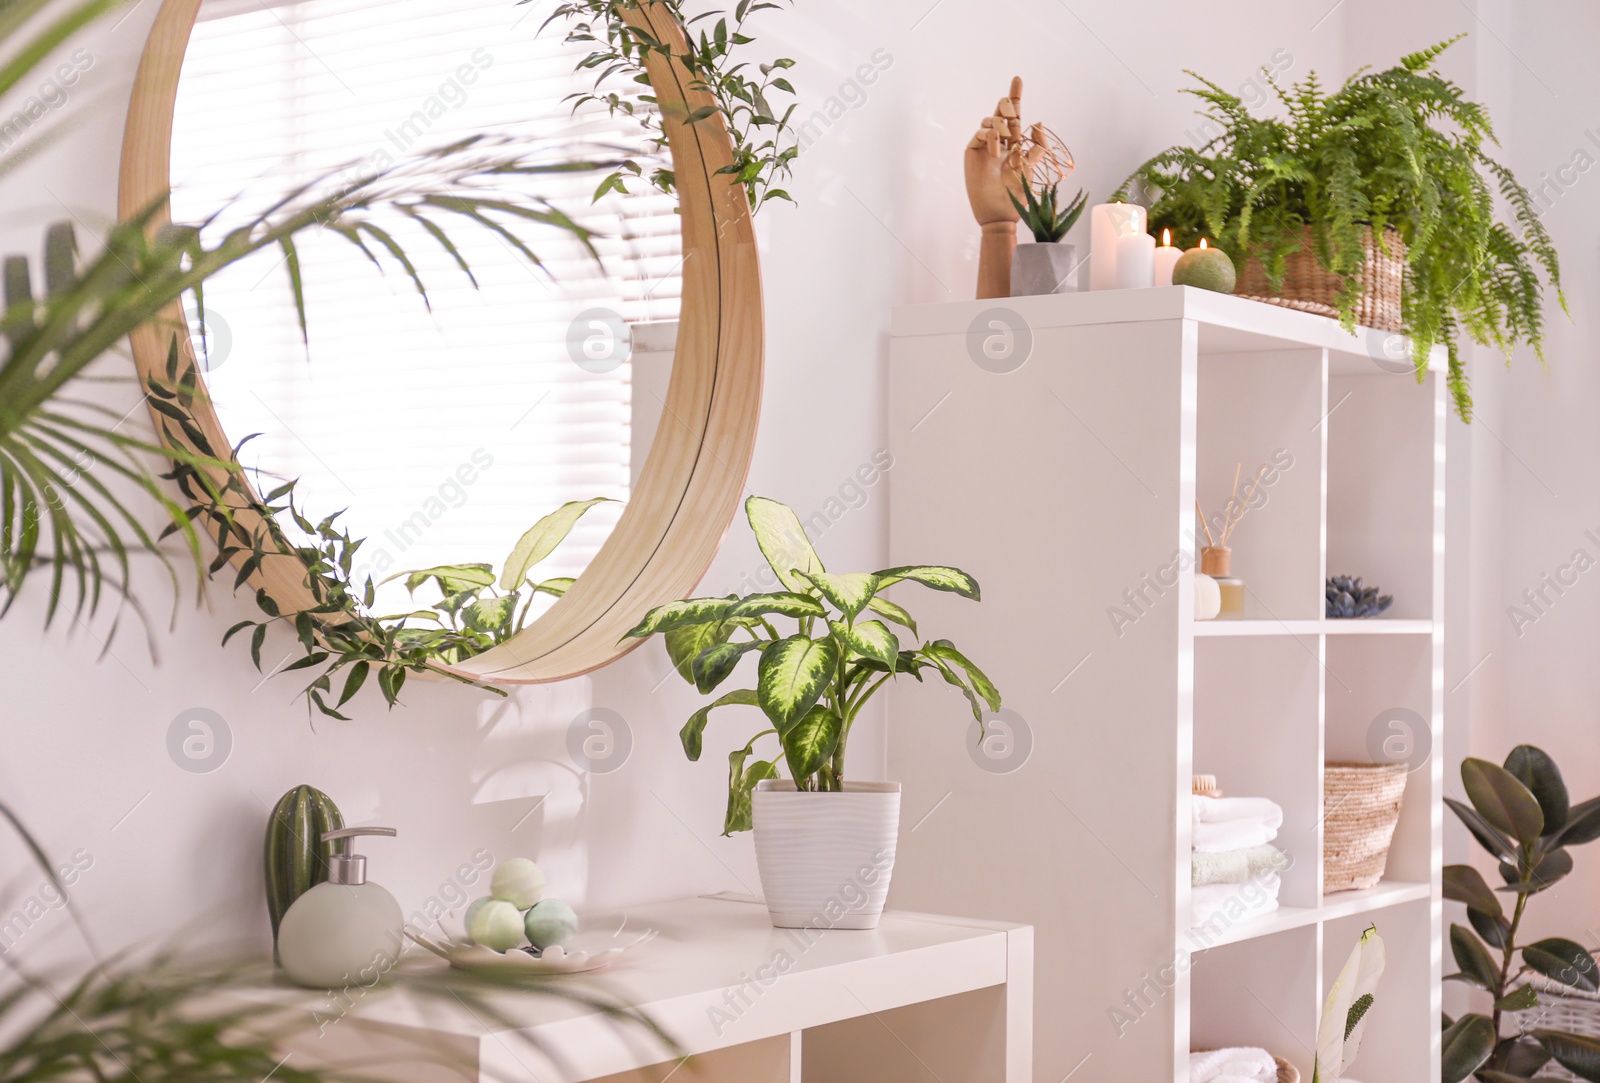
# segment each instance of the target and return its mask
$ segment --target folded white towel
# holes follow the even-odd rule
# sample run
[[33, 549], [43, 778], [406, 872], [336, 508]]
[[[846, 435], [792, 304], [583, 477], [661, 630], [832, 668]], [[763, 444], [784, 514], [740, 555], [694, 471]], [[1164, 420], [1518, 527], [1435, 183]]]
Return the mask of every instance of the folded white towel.
[[1238, 820], [1249, 820], [1259, 822], [1274, 830], [1282, 826], [1284, 815], [1281, 806], [1269, 799], [1256, 797], [1222, 798], [1195, 796], [1191, 803], [1194, 824], [1206, 822], [1213, 823]]
[[1276, 911], [1279, 907], [1280, 878], [1276, 873], [1259, 876], [1243, 884], [1221, 884], [1191, 888], [1191, 927], [1197, 929], [1210, 928], [1213, 933], [1219, 932], [1241, 921], [1255, 920]]
[[1253, 848], [1270, 842], [1277, 837], [1277, 825], [1269, 826], [1257, 820], [1241, 819], [1215, 822], [1200, 822], [1193, 825], [1192, 850], [1198, 853], [1216, 853]]
[[1256, 1048], [1232, 1048], [1200, 1053], [1191, 1053], [1190, 1074], [1191, 1083], [1232, 1083], [1236, 1080], [1246, 1083], [1275, 1083], [1277, 1076], [1276, 1062], [1267, 1050]]

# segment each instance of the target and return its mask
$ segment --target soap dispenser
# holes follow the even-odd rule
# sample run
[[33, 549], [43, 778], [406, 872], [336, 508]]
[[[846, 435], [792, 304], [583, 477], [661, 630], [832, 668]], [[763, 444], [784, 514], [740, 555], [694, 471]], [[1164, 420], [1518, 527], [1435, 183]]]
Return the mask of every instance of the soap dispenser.
[[363, 835], [396, 836], [396, 829], [384, 827], [353, 827], [322, 833], [323, 842], [341, 840], [340, 850], [329, 858], [329, 879], [309, 889], [295, 900], [281, 919], [278, 937], [278, 954], [285, 975], [298, 985], [328, 989], [373, 984], [390, 971], [402, 950], [403, 914], [394, 897], [380, 885], [366, 881], [366, 857], [351, 851], [353, 838]]

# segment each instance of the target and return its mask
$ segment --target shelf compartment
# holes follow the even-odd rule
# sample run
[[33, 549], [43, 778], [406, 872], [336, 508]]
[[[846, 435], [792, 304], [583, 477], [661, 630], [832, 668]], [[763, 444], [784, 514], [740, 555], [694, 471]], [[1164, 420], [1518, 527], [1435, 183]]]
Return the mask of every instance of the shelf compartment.
[[1443, 752], [1431, 716], [1434, 650], [1432, 639], [1408, 638], [1384, 640], [1362, 637], [1342, 637], [1325, 641], [1326, 695], [1325, 749], [1328, 761], [1379, 762], [1405, 761], [1410, 768], [1386, 871], [1388, 877], [1413, 882], [1431, 881], [1434, 843], [1431, 811], [1435, 802], [1433, 761]]
[[1239, 498], [1245, 497], [1258, 473], [1262, 476], [1230, 541], [1232, 573], [1244, 582], [1245, 617], [1274, 620], [1305, 620], [1321, 618], [1324, 605], [1320, 574], [1323, 439], [1318, 425], [1323, 412], [1323, 354], [1319, 349], [1213, 355], [1198, 367], [1195, 492], [1209, 526], [1196, 525], [1195, 550], [1207, 545], [1207, 535], [1221, 542], [1222, 515], [1233, 492], [1237, 468]]
[[1326, 575], [1355, 575], [1396, 599], [1386, 615], [1393, 618], [1431, 619], [1434, 615], [1435, 559], [1444, 542], [1436, 533], [1436, 504], [1444, 495], [1435, 489], [1435, 432], [1443, 402], [1429, 385], [1418, 385], [1409, 374], [1382, 377], [1329, 377]]
[[1195, 643], [1193, 762], [1195, 772], [1215, 775], [1225, 796], [1270, 798], [1284, 809], [1284, 822], [1273, 844], [1290, 856], [1291, 865], [1281, 873], [1280, 905], [1310, 907], [1318, 902], [1317, 866], [1320, 849], [1316, 828], [1320, 818], [1320, 660], [1315, 644], [1282, 637], [1201, 640]]
[[[1318, 929], [1308, 926], [1289, 930], [1271, 940], [1257, 939], [1233, 944], [1192, 957], [1190, 996], [1190, 1049], [1260, 1046], [1295, 1064], [1305, 1081], [1310, 1079], [1319, 1013], [1317, 950]], [[1188, 1079], [1186, 1070], [1177, 1075], [1180, 1080]]]
[[1323, 929], [1323, 992], [1335, 980], [1362, 932], [1375, 923], [1384, 941], [1388, 964], [1376, 993], [1359, 1053], [1348, 1074], [1367, 1083], [1409, 1083], [1438, 1078], [1440, 1031], [1436, 959], [1430, 959], [1434, 936], [1432, 906], [1423, 899], [1384, 911], [1375, 922], [1365, 913], [1328, 923]]

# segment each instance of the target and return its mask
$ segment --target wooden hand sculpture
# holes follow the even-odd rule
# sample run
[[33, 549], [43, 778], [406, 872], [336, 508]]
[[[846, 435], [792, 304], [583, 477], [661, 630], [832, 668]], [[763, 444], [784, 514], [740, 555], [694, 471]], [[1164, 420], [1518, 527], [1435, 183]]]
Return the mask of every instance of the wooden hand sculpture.
[[1021, 201], [1023, 181], [1044, 152], [1043, 130], [1036, 124], [1032, 140], [1024, 137], [1020, 113], [1022, 79], [1013, 77], [1009, 96], [999, 100], [993, 115], [984, 118], [965, 151], [964, 172], [969, 203], [982, 231], [976, 296], [980, 299], [1010, 296], [1010, 267], [1016, 243], [1016, 223], [1020, 217], [1009, 196], [1014, 193]]

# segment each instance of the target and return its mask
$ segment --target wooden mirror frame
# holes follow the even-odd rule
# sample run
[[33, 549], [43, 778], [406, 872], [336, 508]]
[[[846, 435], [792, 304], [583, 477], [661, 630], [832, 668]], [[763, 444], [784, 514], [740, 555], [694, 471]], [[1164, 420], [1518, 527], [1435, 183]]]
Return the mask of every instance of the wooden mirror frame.
[[[583, 674], [616, 660], [641, 641], [621, 639], [651, 607], [689, 595], [706, 572], [740, 503], [754, 447], [762, 386], [764, 334], [760, 270], [746, 189], [720, 169], [733, 163], [733, 144], [720, 115], [684, 124], [691, 110], [716, 104], [677, 58], [689, 48], [681, 25], [665, 4], [644, 0], [625, 9], [625, 17], [671, 49], [671, 59], [651, 51], [644, 60], [664, 121], [680, 203], [683, 250], [683, 293], [674, 362], [662, 420], [634, 492], [614, 530], [572, 588], [530, 626], [480, 656], [438, 669], [463, 677], [498, 684], [549, 682]], [[123, 144], [118, 207], [123, 218], [137, 214], [169, 191], [172, 122], [182, 64], [201, 0], [164, 0], [149, 36], [136, 75]], [[181, 356], [192, 362], [194, 354], [178, 305], [131, 337], [139, 377], [145, 384], [164, 373], [172, 328], [177, 328]], [[303, 567], [286, 558], [267, 562], [249, 578], [250, 587], [264, 589], [286, 614], [312, 607]], [[232, 447], [214, 410], [202, 394], [195, 400], [195, 421], [215, 447]]]

